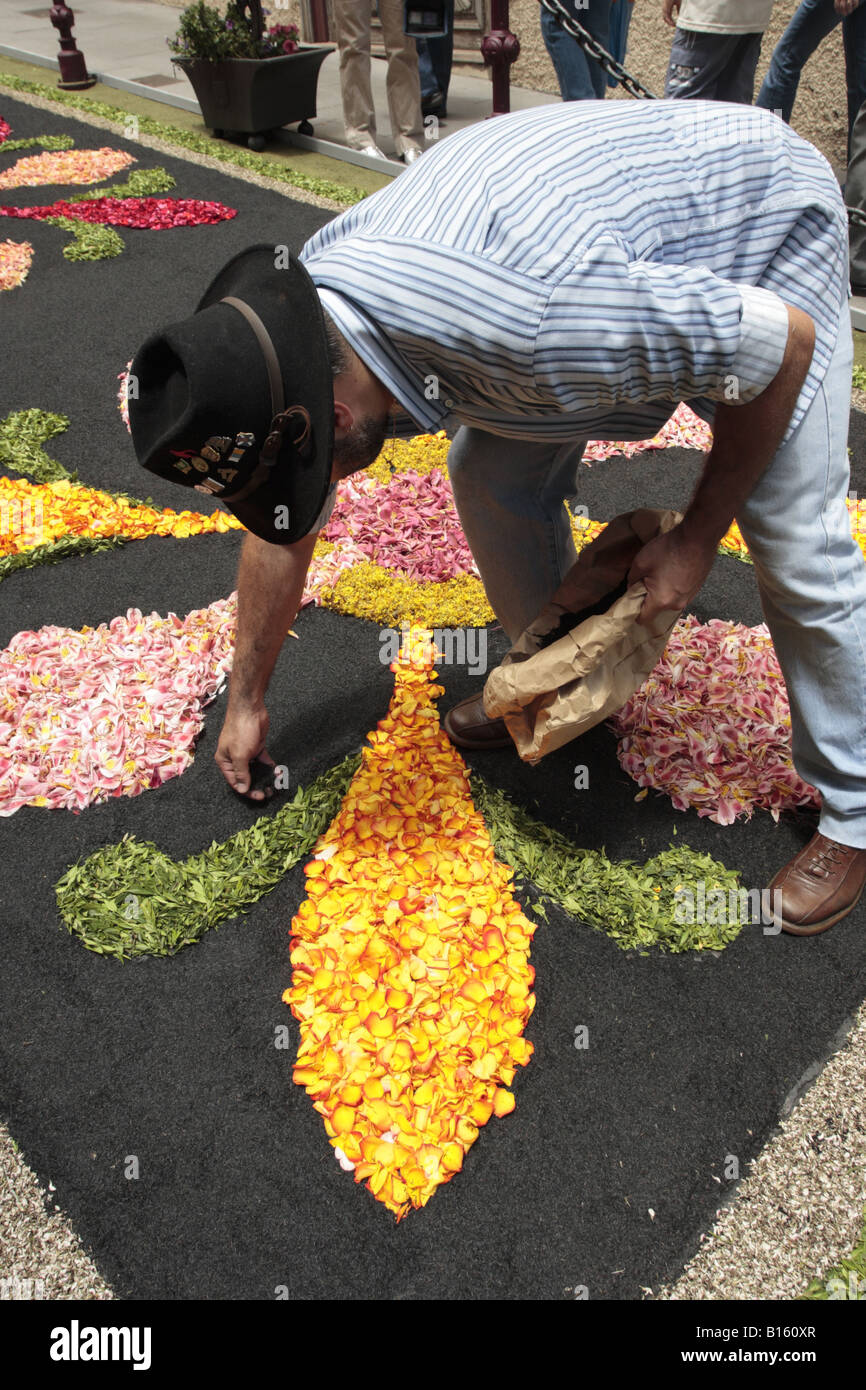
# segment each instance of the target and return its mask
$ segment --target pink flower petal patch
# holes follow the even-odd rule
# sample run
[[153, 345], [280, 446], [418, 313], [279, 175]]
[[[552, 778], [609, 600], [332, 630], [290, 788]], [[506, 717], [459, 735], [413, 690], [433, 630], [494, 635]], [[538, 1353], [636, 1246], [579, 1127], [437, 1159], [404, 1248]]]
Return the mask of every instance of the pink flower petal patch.
[[0, 656], [0, 815], [9, 816], [25, 805], [78, 810], [113, 796], [134, 796], [181, 774], [191, 764], [205, 706], [222, 688], [231, 665], [236, 619], [235, 595], [179, 618], [175, 615], [145, 617], [136, 609], [99, 626], [78, 631], [53, 625], [18, 633]]
[[8, 169], [0, 173], [0, 189], [56, 184], [86, 184], [97, 183], [125, 168], [136, 160], [129, 153], [104, 147], [98, 150], [76, 150], [52, 151], [20, 158]]
[[756, 807], [768, 810], [777, 821], [781, 811], [818, 803], [818, 792], [801, 778], [792, 765], [789, 703], [786, 689], [766, 624], [754, 628], [717, 619], [704, 625], [691, 615], [677, 623], [660, 662], [639, 690], [609, 722], [619, 738], [618, 758], [622, 767], [640, 786], [666, 792], [677, 810], [694, 809], [722, 826], [750, 817]]

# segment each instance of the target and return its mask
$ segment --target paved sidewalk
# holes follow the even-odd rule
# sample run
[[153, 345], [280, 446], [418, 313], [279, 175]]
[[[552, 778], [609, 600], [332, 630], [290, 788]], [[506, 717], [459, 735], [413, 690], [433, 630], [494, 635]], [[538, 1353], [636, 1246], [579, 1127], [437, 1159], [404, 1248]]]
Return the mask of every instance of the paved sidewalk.
[[[177, 29], [180, 10], [143, 0], [86, 0], [80, 7], [76, 4], [74, 34], [92, 75], [135, 83], [150, 90], [151, 98], [173, 104], [195, 102], [192, 89], [184, 74], [172, 66], [166, 41]], [[48, 6], [34, 8], [25, 0], [0, 0], [0, 53], [55, 61], [58, 53], [57, 32], [50, 23]], [[492, 114], [492, 87], [485, 71], [478, 78], [454, 75], [449, 91], [447, 120], [440, 124], [441, 139]], [[315, 137], [345, 147], [340, 90], [338, 54], [335, 50], [323, 63], [318, 86], [318, 115], [314, 122]], [[372, 60], [372, 80], [377, 116], [379, 145], [387, 155], [394, 156], [385, 89], [386, 63], [381, 59]], [[521, 109], [558, 100], [550, 95], [512, 87], [512, 109]]]

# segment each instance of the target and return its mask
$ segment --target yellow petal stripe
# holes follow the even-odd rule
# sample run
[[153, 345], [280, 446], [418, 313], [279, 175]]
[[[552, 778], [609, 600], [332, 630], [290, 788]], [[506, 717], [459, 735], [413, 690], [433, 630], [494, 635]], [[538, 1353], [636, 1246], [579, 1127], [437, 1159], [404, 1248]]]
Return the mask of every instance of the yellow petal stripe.
[[113, 495], [64, 480], [39, 484], [0, 476], [0, 556], [20, 553], [35, 546], [50, 543], [66, 536], [145, 538], [150, 535], [184, 537], [207, 532], [224, 532], [230, 529], [242, 529], [236, 518], [221, 512], [203, 514], [189, 511], [157, 510], [148, 506], [135, 506]]
[[395, 688], [388, 712], [373, 734], [338, 816], [317, 843], [315, 855], [306, 868], [307, 896], [292, 923], [293, 985], [282, 995], [301, 1025], [294, 1079], [311, 1097], [342, 1166], [399, 1217], [427, 1202], [438, 1186], [458, 1172], [481, 1126], [515, 1107], [510, 1087], [516, 1068], [527, 1063], [534, 1049], [522, 1035], [535, 1001], [529, 951], [534, 929], [511, 894], [512, 870], [496, 860], [483, 820], [471, 801], [466, 765], [440, 728], [433, 697], [438, 694], [429, 632], [413, 627], [394, 666]]

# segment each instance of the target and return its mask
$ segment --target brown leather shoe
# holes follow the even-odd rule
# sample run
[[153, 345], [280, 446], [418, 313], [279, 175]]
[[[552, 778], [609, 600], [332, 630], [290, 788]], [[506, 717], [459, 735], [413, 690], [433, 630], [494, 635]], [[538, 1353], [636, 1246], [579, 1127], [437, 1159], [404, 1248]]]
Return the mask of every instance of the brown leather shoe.
[[456, 746], [473, 750], [495, 749], [514, 746], [503, 719], [489, 719], [483, 707], [483, 691], [455, 705], [445, 716], [443, 726], [448, 736]]
[[817, 832], [810, 841], [774, 878], [768, 888], [771, 894], [776, 890], [781, 892], [781, 915], [775, 915], [775, 900], [771, 897], [775, 922], [787, 933], [802, 936], [821, 934], [844, 917], [857, 905], [866, 884], [866, 849], [855, 849], [832, 840]]

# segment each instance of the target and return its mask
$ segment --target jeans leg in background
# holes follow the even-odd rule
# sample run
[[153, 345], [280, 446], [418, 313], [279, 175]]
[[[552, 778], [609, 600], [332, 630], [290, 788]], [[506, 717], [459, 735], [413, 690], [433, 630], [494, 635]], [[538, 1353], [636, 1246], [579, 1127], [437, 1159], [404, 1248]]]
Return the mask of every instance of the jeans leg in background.
[[781, 112], [786, 123], [790, 122], [802, 68], [815, 50], [823, 40], [842, 19], [835, 11], [834, 0], [802, 0], [776, 47], [755, 104], [763, 108]]
[[754, 94], [755, 75], [760, 54], [763, 35], [758, 33], [735, 36], [737, 41], [727, 65], [719, 78], [716, 95], [716, 100], [751, 105]]
[[[610, 54], [621, 64], [625, 64], [628, 36], [633, 7], [632, 0], [612, 0], [610, 15], [610, 39], [608, 47]], [[615, 88], [619, 85], [614, 77], [607, 75], [607, 88]]]
[[866, 100], [866, 0], [861, 0], [860, 6], [853, 12], [842, 20], [842, 33], [845, 58], [849, 138], [848, 153], [851, 157], [853, 127], [861, 108]]
[[853, 347], [848, 302], [842, 304], [836, 349], [821, 387], [794, 435], [777, 453], [737, 518], [753, 560], [764, 612], [789, 693], [794, 761], [800, 775], [818, 789], [822, 796], [821, 831], [831, 839], [858, 848], [866, 848], [866, 564], [852, 533], [846, 502], [850, 479], [847, 451]]
[[[760, 50], [761, 35], [726, 35], [684, 30], [676, 27], [665, 81], [664, 94], [665, 98], [739, 101], [747, 103], [751, 101], [755, 70]], [[731, 90], [740, 95], [730, 95]], [[742, 67], [742, 71], [732, 77]]]
[[428, 38], [417, 37], [418, 63], [423, 104], [439, 92], [447, 100], [453, 57], [454, 0], [447, 0], [446, 13], [448, 31], [444, 36]]
[[[541, 30], [547, 50], [555, 69], [563, 100], [601, 99], [605, 96], [607, 76], [600, 64], [586, 55], [574, 38], [564, 30], [547, 10], [541, 9]], [[585, 7], [577, 5], [574, 0], [563, 0], [564, 7], [575, 20], [607, 49], [610, 38], [610, 22], [611, 0], [589, 0]]]
[[[845, 194], [845, 199], [848, 206], [859, 210], [866, 215], [866, 101], [863, 102], [853, 128]], [[849, 229], [849, 265], [852, 284], [862, 293], [866, 292], [866, 228], [851, 222]]]
[[449, 450], [448, 467], [459, 517], [490, 601], [498, 619], [513, 642], [546, 605], [577, 557], [563, 501], [575, 499], [586, 440], [549, 444], [504, 438], [464, 426], [457, 433]]

